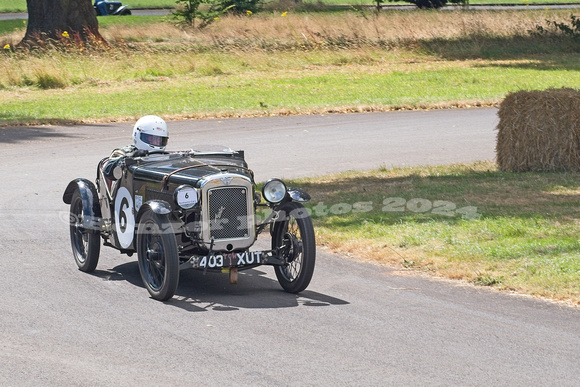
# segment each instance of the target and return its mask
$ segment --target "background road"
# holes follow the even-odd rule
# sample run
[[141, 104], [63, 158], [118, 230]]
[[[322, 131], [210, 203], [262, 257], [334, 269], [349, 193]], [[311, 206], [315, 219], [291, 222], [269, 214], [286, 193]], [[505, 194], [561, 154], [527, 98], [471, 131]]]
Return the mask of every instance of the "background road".
[[[269, 266], [241, 273], [238, 286], [229, 285], [227, 276], [183, 271], [176, 297], [165, 304], [152, 300], [141, 284], [136, 260], [103, 247], [97, 271], [92, 275], [77, 271], [70, 249], [67, 225], [63, 222], [68, 210], [60, 198], [68, 182], [77, 177], [95, 178], [96, 163], [115, 147], [129, 143], [132, 123], [84, 126], [0, 128], [0, 349], [0, 386], [74, 385], [115, 386], [204, 385], [301, 386], [318, 385], [445, 385], [576, 386], [580, 384], [580, 310], [542, 301], [465, 286], [458, 283], [400, 275], [385, 268], [352, 262], [319, 249], [316, 271], [309, 289], [298, 296], [282, 292]], [[274, 176], [289, 178], [384, 166], [451, 163], [494, 159], [496, 109], [474, 109], [364, 114], [170, 122], [170, 150], [185, 149], [203, 144], [223, 144], [246, 151], [247, 158], [259, 181]]]
[[[451, 11], [456, 10], [460, 7], [463, 9], [484, 9], [488, 10], [501, 9], [547, 9], [570, 9], [579, 8], [580, 4], [571, 4], [560, 4], [538, 5], [531, 4], [525, 5], [514, 4], [512, 5], [499, 5], [495, 6], [491, 5], [479, 5], [457, 6], [453, 6], [451, 5], [441, 8], [441, 10], [447, 10]], [[162, 16], [170, 13], [173, 11], [166, 9], [131, 9], [133, 16]], [[0, 20], [21, 19], [28, 19], [28, 13], [0, 13]], [[383, 9], [412, 10], [417, 10], [418, 8], [414, 5], [388, 5], [383, 5]], [[374, 8], [375, 6], [369, 4], [368, 8]]]

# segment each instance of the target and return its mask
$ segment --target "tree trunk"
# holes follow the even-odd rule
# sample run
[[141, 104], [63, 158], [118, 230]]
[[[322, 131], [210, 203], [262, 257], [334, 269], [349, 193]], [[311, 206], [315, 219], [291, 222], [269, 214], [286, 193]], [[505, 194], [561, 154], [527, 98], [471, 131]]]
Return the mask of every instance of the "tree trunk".
[[97, 17], [91, 0], [27, 0], [28, 16], [28, 24], [26, 33], [21, 43], [27, 45], [37, 45], [47, 40], [52, 39], [58, 41], [64, 38], [71, 39], [76, 43], [85, 43], [105, 42], [99, 33]]

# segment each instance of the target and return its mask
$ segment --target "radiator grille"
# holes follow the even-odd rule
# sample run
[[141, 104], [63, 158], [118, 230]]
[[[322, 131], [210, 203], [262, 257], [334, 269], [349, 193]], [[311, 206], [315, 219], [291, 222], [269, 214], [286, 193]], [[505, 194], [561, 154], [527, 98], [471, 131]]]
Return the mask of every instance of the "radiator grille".
[[246, 238], [249, 236], [248, 223], [248, 218], [247, 189], [243, 187], [226, 187], [211, 189], [208, 193], [208, 201], [210, 222], [210, 237], [216, 240], [225, 239]]

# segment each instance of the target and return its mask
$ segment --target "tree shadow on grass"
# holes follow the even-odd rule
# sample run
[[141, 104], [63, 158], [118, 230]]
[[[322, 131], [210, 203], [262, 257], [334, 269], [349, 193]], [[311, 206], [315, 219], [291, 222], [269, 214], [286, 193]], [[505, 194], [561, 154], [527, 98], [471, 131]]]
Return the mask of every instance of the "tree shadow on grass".
[[546, 71], [559, 71], [563, 70], [572, 71], [576, 71], [580, 70], [580, 61], [578, 61], [580, 55], [572, 60], [566, 59], [544, 59], [540, 61], [533, 59], [525, 62], [503, 63], [474, 64], [473, 68], [488, 68], [493, 67], [497, 68], [529, 70]]
[[[513, 60], [533, 58], [536, 63], [543, 63], [540, 69], [549, 70], [555, 68], [572, 70], [580, 68], [577, 60], [569, 60], [565, 59], [565, 54], [580, 54], [580, 42], [568, 36], [558, 35], [534, 36], [530, 34], [510, 37], [493, 37], [475, 34], [456, 39], [436, 39], [422, 40], [417, 44], [421, 50], [429, 54], [448, 60], [465, 60], [476, 59], [499, 60]], [[519, 66], [516, 62], [513, 66]], [[506, 67], [512, 66], [506, 63]]]
[[378, 222], [389, 225], [411, 222], [417, 223], [436, 222], [451, 224], [472, 218], [489, 217], [551, 218], [564, 220], [580, 218], [580, 173], [563, 173], [535, 172], [517, 173], [471, 170], [467, 166], [462, 170], [450, 173], [439, 172], [435, 169], [428, 175], [413, 174], [406, 176], [397, 176], [388, 171], [377, 172], [377, 176], [350, 176], [318, 182], [314, 180], [297, 183], [313, 197], [307, 205], [311, 210], [316, 224], [347, 229], [362, 222]]

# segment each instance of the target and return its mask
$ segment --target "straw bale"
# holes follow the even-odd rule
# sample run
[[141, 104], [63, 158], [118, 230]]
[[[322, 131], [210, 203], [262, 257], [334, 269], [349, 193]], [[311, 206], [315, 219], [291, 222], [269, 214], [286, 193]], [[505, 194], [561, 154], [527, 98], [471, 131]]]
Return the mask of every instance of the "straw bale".
[[496, 148], [497, 163], [500, 170], [516, 172], [531, 171], [580, 171], [580, 90], [563, 88], [540, 91], [521, 91], [508, 94], [500, 106], [498, 114], [499, 119]]

